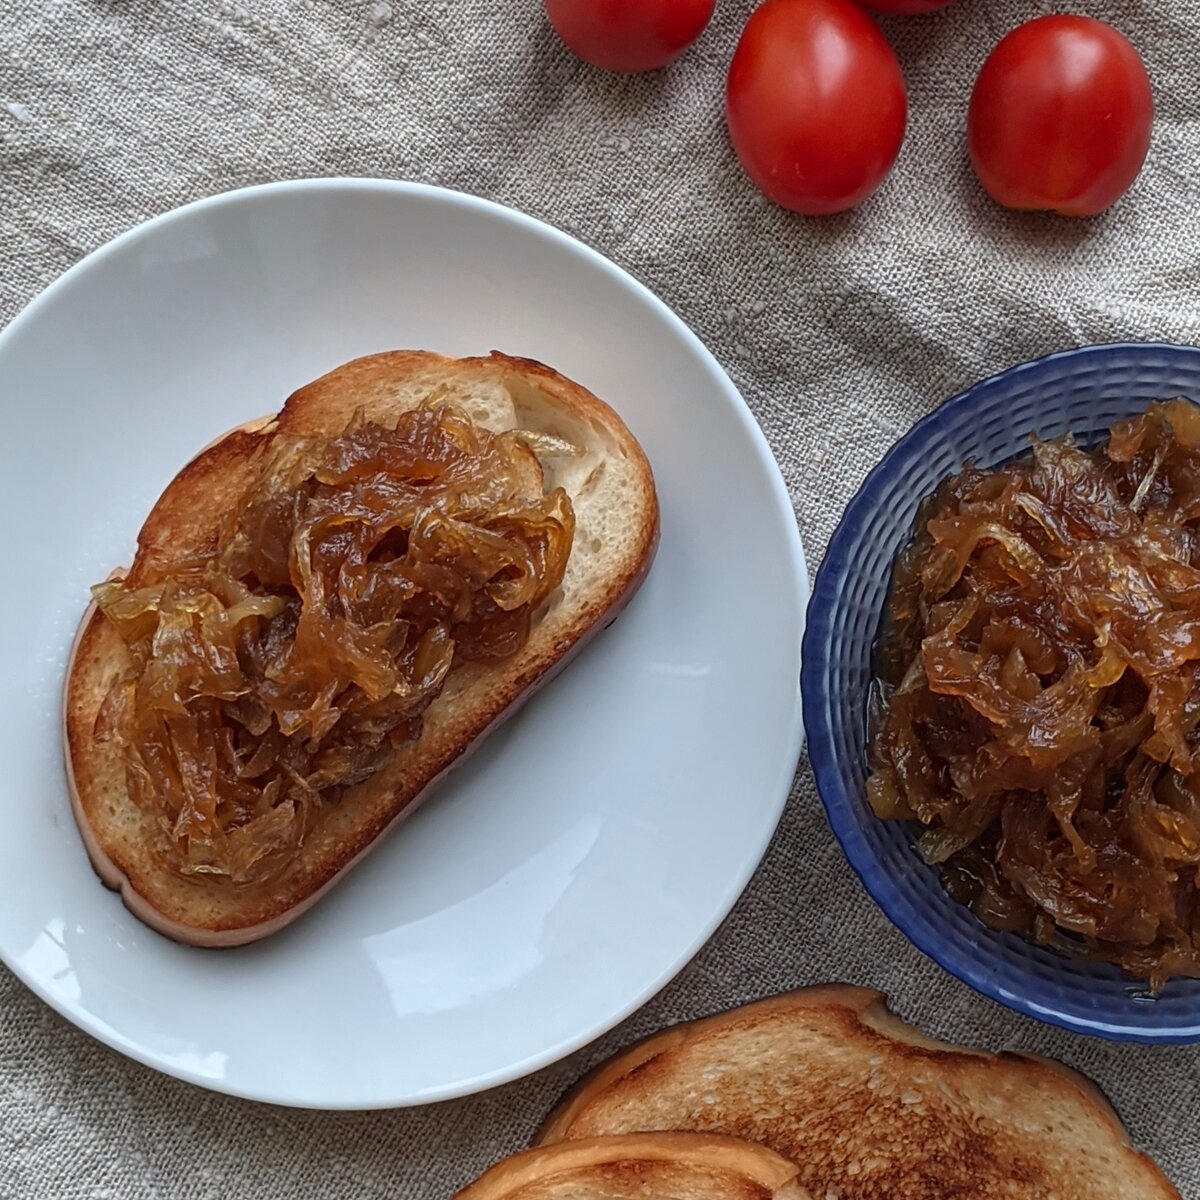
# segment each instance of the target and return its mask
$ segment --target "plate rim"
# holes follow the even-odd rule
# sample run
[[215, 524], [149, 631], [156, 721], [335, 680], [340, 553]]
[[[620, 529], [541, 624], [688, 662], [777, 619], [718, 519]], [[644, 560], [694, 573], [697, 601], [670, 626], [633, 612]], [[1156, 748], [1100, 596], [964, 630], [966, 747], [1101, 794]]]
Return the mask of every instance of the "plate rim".
[[812, 589], [797, 514], [778, 462], [762, 428], [729, 373], [685, 321], [641, 280], [577, 237], [509, 205], [452, 188], [415, 181], [353, 176], [313, 176], [273, 181], [219, 192], [171, 208], [136, 224], [84, 255], [23, 306], [0, 332], [0, 360], [12, 339], [79, 276], [151, 235], [210, 210], [303, 193], [363, 192], [387, 194], [400, 201], [413, 198], [474, 212], [542, 238], [614, 279], [643, 301], [673, 330], [722, 391], [764, 471], [765, 497], [782, 523], [788, 587], [795, 600], [795, 689], [792, 701], [792, 734], [774, 774], [772, 814], [754, 848], [717, 894], [710, 918], [702, 922], [697, 936], [668, 960], [640, 990], [599, 1021], [593, 1020], [577, 1033], [502, 1067], [433, 1087], [360, 1096], [320, 1097], [320, 1088], [291, 1088], [287, 1095], [268, 1083], [254, 1086], [217, 1079], [158, 1055], [83, 1007], [66, 1002], [49, 990], [0, 943], [0, 961], [39, 999], [81, 1031], [128, 1058], [164, 1074], [217, 1093], [288, 1107], [334, 1111], [403, 1108], [465, 1097], [527, 1077], [599, 1039], [646, 1004], [681, 973], [725, 921], [762, 862], [782, 816], [800, 766], [805, 734], [801, 696], [801, 653]]

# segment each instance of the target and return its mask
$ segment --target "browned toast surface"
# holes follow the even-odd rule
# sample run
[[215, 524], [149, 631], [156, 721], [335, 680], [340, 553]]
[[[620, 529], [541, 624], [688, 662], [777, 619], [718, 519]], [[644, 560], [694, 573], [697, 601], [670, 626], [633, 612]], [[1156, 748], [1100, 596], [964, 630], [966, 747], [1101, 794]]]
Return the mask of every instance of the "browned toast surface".
[[1093, 1083], [1065, 1067], [1035, 1057], [974, 1051], [929, 1039], [890, 1013], [880, 993], [834, 984], [803, 989], [665, 1031], [619, 1054], [582, 1080], [551, 1115], [537, 1138], [540, 1143], [633, 1132], [674, 1129], [722, 1133], [764, 1144], [798, 1165], [800, 1180], [816, 1197], [859, 1200], [1178, 1200], [1178, 1193], [1151, 1160], [1133, 1149], [1116, 1114]]
[[161, 561], [214, 548], [223, 513], [237, 503], [257, 478], [276, 432], [337, 435], [360, 410], [368, 420], [386, 422], [436, 395], [465, 409], [474, 420], [492, 430], [517, 429], [566, 440], [580, 450], [543, 461], [548, 487], [564, 486], [576, 511], [576, 538], [562, 587], [535, 624], [525, 647], [501, 664], [457, 665], [426, 714], [419, 738], [395, 751], [385, 768], [322, 811], [296, 863], [280, 878], [250, 887], [186, 879], [162, 869], [151, 853], [153, 817], [130, 802], [119, 749], [92, 736], [100, 704], [128, 659], [117, 632], [95, 611], [86, 616], [69, 668], [64, 700], [65, 743], [75, 813], [93, 864], [109, 886], [118, 887], [134, 913], [167, 935], [199, 945], [233, 945], [269, 934], [307, 908], [496, 723], [532, 693], [621, 608], [647, 572], [657, 543], [658, 510], [652, 475], [640, 446], [614, 412], [593, 394], [538, 363], [499, 355], [461, 361], [425, 352], [398, 351], [353, 361], [294, 393], [277, 418], [257, 421], [208, 446], [174, 478], [145, 521], [128, 575], [133, 587]]

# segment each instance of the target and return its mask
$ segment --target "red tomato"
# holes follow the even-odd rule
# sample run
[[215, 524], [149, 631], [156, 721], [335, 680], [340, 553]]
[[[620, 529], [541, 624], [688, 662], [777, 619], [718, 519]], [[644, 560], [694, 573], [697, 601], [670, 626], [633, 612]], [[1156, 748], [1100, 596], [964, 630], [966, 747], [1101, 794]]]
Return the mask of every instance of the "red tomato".
[[557, 33], [572, 51], [587, 62], [605, 69], [628, 72], [650, 70], [664, 66], [675, 58], [695, 40], [706, 26], [714, 10], [715, 0], [545, 0], [548, 15]]
[[1154, 104], [1147, 74], [1137, 52], [1123, 36], [1107, 24], [1084, 16], [1056, 15], [1034, 19], [1005, 36], [986, 61], [973, 90], [968, 113], [968, 147], [973, 166], [984, 187], [999, 204], [1018, 209], [1047, 209], [1074, 216], [1098, 214], [1123, 195], [1138, 175], [1149, 148]]
[[928, 13], [946, 7], [954, 0], [858, 0], [862, 4], [868, 8], [880, 13], [906, 15], [918, 15]]
[[812, 215], [836, 212], [858, 204], [875, 190], [893, 165], [903, 138], [906, 121], [906, 88], [897, 59], [870, 16], [850, 0], [767, 0], [750, 16], [732, 60], [727, 83], [727, 115], [731, 141], [749, 177], [769, 198], [789, 209]]

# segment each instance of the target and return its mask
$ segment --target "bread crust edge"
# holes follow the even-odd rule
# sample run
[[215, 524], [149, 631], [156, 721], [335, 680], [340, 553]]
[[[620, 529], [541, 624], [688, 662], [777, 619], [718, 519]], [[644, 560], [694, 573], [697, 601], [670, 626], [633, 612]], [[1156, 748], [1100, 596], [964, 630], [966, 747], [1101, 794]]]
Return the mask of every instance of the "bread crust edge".
[[752, 1184], [769, 1192], [773, 1200], [812, 1200], [810, 1193], [797, 1181], [798, 1166], [760, 1144], [725, 1135], [682, 1132], [661, 1132], [604, 1136], [557, 1143], [517, 1152], [493, 1165], [483, 1175], [456, 1194], [453, 1200], [503, 1200], [542, 1178], [584, 1167], [600, 1167], [636, 1161], [644, 1163], [662, 1162], [722, 1170], [739, 1175]]

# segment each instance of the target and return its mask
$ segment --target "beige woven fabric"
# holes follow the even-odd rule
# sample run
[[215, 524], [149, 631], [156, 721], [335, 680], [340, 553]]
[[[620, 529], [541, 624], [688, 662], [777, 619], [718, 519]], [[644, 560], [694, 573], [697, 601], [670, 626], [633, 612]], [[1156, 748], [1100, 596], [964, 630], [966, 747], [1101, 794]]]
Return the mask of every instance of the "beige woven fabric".
[[[1078, 7], [1116, 22], [1144, 51], [1160, 109], [1150, 162], [1136, 188], [1110, 215], [1087, 224], [1000, 211], [978, 191], [966, 162], [962, 130], [970, 80], [992, 43], [1048, 1], [964, 0], [932, 19], [886, 22], [910, 82], [911, 128], [896, 173], [860, 212], [816, 222], [791, 217], [754, 195], [724, 139], [723, 73], [752, 0], [719, 0], [717, 17], [698, 47], [668, 72], [620, 79], [583, 67], [560, 48], [533, 0], [0, 0], [0, 320], [7, 320], [72, 262], [137, 222], [202, 195], [256, 182], [317, 174], [361, 174], [441, 183], [502, 201], [575, 233], [645, 281], [701, 335], [743, 391], [781, 460], [814, 567], [841, 507], [889, 442], [936, 402], [982, 375], [1054, 348], [1121, 337], [1200, 341], [1200, 108], [1200, 2], [1191, 0], [1078, 0]], [[677, 980], [628, 1023], [568, 1062], [474, 1099], [419, 1110], [337, 1115], [275, 1109], [206, 1093], [121, 1059], [60, 1020], [0, 968], [0, 1198], [381, 1197], [422, 1200], [444, 1197], [502, 1154], [522, 1144], [560, 1091], [599, 1056], [663, 1024], [811, 980], [844, 979], [885, 988], [902, 1014], [959, 1040], [1045, 1051], [1092, 1074], [1188, 1197], [1200, 1197], [1200, 1050], [1113, 1045], [1053, 1032], [980, 998], [926, 961], [880, 915], [846, 866], [828, 831], [805, 767], [771, 850], [726, 925]]]

